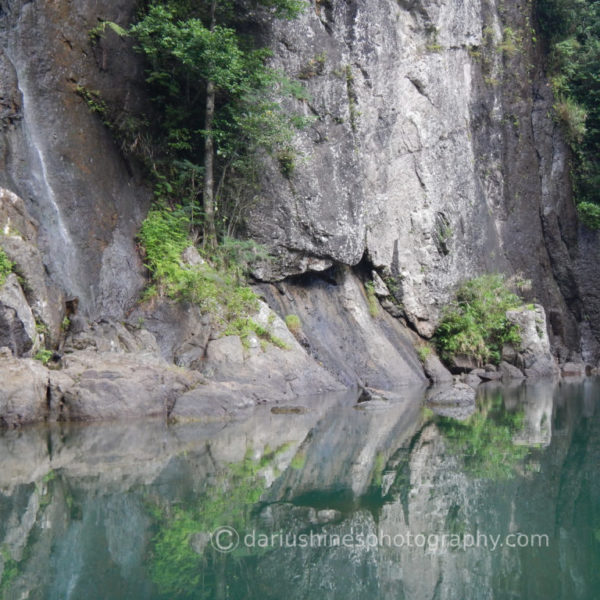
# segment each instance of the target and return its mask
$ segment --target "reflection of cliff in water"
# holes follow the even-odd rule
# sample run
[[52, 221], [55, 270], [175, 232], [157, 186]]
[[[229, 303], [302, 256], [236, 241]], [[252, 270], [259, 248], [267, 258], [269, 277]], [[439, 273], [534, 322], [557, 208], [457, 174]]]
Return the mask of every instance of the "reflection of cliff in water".
[[[325, 399], [318, 409], [295, 408], [277, 415], [262, 407], [242, 422], [167, 427], [158, 422], [6, 432], [0, 439], [2, 460], [0, 506], [0, 592], [7, 598], [301, 598], [599, 598], [600, 483], [595, 472], [600, 460], [600, 386], [591, 379], [579, 382], [482, 389], [476, 412], [453, 434], [447, 422], [422, 410], [420, 397], [394, 402], [376, 401], [353, 407], [353, 399], [342, 396]], [[549, 535], [549, 548], [476, 548], [448, 547], [450, 539], [469, 540], [468, 535], [504, 536], [511, 532]], [[219, 525], [236, 526], [242, 537], [242, 545], [232, 554], [219, 554], [211, 547], [209, 532]], [[298, 547], [299, 534], [351, 535], [354, 547]], [[243, 536], [275, 533], [287, 533], [290, 546], [296, 534], [296, 547], [243, 548]], [[507, 457], [505, 471], [488, 468], [498, 455]], [[379, 548], [359, 543], [370, 535], [383, 541]], [[429, 538], [423, 548], [414, 540], [417, 533]], [[393, 539], [406, 541], [403, 547], [392, 547]]]

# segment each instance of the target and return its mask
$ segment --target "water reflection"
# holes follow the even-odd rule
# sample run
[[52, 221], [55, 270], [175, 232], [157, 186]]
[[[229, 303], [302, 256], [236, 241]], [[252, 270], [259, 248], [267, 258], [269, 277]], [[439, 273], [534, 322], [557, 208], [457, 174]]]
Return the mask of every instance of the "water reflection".
[[[356, 406], [353, 397], [339, 395], [282, 410], [262, 406], [239, 422], [166, 426], [160, 422], [42, 428], [0, 435], [0, 598], [60, 599], [189, 598], [391, 598], [430, 599], [501, 598], [600, 598], [600, 478], [600, 385], [593, 379], [555, 385], [550, 382], [506, 387], [491, 384], [481, 388], [474, 414], [461, 421], [437, 416], [425, 408], [420, 390], [391, 402], [378, 401]], [[548, 535], [549, 546], [509, 547], [505, 536], [514, 532]], [[219, 552], [209, 534], [221, 526], [236, 528], [239, 538], [227, 531], [219, 539], [228, 552]], [[488, 546], [469, 546], [478, 535]]]

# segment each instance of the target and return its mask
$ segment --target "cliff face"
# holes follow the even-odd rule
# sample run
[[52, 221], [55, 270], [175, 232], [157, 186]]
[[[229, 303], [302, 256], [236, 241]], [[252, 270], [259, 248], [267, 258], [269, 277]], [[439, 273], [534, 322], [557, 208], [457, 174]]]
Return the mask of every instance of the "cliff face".
[[108, 102], [118, 100], [126, 110], [140, 101], [141, 67], [129, 44], [111, 36], [101, 48], [91, 48], [88, 35], [100, 18], [126, 22], [132, 17], [136, 5], [132, 0], [92, 2], [35, 2], [13, 0], [0, 2], [0, 97], [2, 124], [0, 136], [0, 185], [23, 197], [30, 215], [40, 223], [39, 244], [49, 276], [70, 296], [78, 296], [82, 312], [95, 319], [101, 315], [120, 316], [137, 297], [143, 284], [142, 266], [135, 249], [134, 238], [148, 205], [148, 193], [136, 179], [118, 151], [107, 129], [76, 92], [82, 88], [98, 91]]
[[264, 276], [277, 278], [309, 269], [320, 270], [335, 262], [357, 264], [363, 256], [386, 280], [412, 326], [425, 337], [433, 334], [441, 309], [458, 281], [488, 271], [518, 273], [532, 281], [531, 298], [539, 298], [550, 314], [552, 340], [566, 357], [569, 350], [579, 352], [581, 338], [587, 359], [597, 358], [598, 326], [585, 318], [598, 313], [589, 283], [594, 277], [598, 253], [597, 236], [578, 230], [569, 190], [567, 150], [559, 126], [551, 117], [552, 95], [541, 68], [541, 51], [533, 40], [532, 3], [481, 1], [453, 2], [372, 0], [368, 2], [317, 3], [297, 22], [280, 24], [270, 33], [277, 65], [304, 78], [313, 99], [305, 105], [306, 114], [315, 116], [314, 125], [301, 136], [302, 155], [289, 182], [273, 169], [268, 174], [266, 188], [248, 223], [253, 236], [276, 244], [282, 261], [275, 271]]
[[[305, 80], [312, 99], [300, 106], [315, 122], [298, 136], [299, 152], [293, 173], [284, 178], [274, 161], [266, 167], [262, 192], [247, 220], [249, 234], [272, 247], [280, 260], [258, 274], [265, 282], [288, 279], [283, 289], [265, 285], [265, 295], [280, 312], [304, 312], [308, 348], [344, 381], [367, 380], [385, 385], [424, 379], [404, 323], [426, 338], [432, 335], [442, 308], [458, 281], [491, 270], [532, 279], [530, 298], [540, 300], [549, 315], [551, 341], [561, 358], [597, 361], [600, 335], [599, 250], [597, 235], [579, 229], [569, 192], [567, 148], [551, 115], [552, 96], [543, 74], [539, 44], [533, 42], [532, 4], [525, 2], [408, 0], [313, 2], [298, 20], [263, 26], [265, 41], [274, 49], [274, 64]], [[85, 316], [122, 318], [135, 302], [143, 284], [143, 270], [133, 239], [148, 206], [149, 194], [99, 118], [76, 91], [86, 88], [134, 113], [144, 102], [142, 65], [128, 43], [111, 32], [95, 47], [89, 43], [89, 32], [102, 18], [126, 25], [133, 17], [136, 1], [0, 1], [0, 117], [0, 185], [20, 195], [39, 226], [38, 242], [49, 278], [69, 296], [77, 296]], [[368, 325], [368, 305], [358, 279], [372, 278], [374, 271], [384, 279], [392, 296], [385, 302], [394, 316]], [[323, 324], [349, 329], [347, 351], [322, 346]], [[295, 279], [309, 270], [326, 274]]]

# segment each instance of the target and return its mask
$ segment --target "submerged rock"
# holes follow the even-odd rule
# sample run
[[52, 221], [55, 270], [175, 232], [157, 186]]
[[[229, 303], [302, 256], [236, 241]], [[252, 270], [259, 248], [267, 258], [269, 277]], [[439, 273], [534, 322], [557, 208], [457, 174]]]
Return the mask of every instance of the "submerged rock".
[[513, 365], [505, 361], [502, 361], [499, 366], [499, 369], [502, 375], [502, 379], [505, 380], [523, 379], [525, 377], [523, 373], [520, 369]]
[[441, 386], [432, 388], [427, 395], [427, 406], [436, 414], [441, 416], [450, 417], [462, 420], [470, 416], [475, 410], [476, 402], [475, 404], [476, 393], [474, 387], [465, 383], [458, 382], [451, 386]]
[[442, 363], [437, 355], [431, 352], [424, 361], [423, 366], [426, 374], [430, 379], [434, 385], [452, 383], [454, 377]]

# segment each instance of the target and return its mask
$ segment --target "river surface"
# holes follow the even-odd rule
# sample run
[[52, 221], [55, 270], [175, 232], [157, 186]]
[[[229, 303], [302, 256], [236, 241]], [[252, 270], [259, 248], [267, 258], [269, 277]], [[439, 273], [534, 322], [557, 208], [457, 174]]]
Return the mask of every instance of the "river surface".
[[600, 380], [587, 380], [481, 387], [473, 413], [461, 421], [440, 415], [438, 409], [427, 405], [422, 391], [407, 392], [395, 401], [376, 400], [357, 405], [352, 395], [331, 396], [292, 406], [263, 406], [229, 423], [164, 425], [161, 421], [44, 427], [0, 433], [0, 599], [81, 600], [112, 599], [457, 599], [599, 599], [600, 593]]

